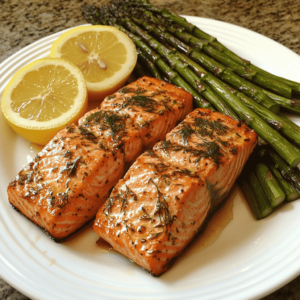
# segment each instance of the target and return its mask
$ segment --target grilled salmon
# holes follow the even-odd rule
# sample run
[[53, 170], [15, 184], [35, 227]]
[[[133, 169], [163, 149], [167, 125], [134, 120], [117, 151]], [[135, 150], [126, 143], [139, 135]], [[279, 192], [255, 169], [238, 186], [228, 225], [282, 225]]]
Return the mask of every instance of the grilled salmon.
[[126, 170], [142, 152], [160, 140], [164, 140], [166, 135], [192, 108], [192, 96], [180, 88], [152, 78], [144, 77], [122, 89], [117, 93], [106, 98], [99, 109], [93, 110], [80, 119], [78, 126], [73, 125], [60, 131], [40, 153], [35, 157], [34, 161], [25, 167], [8, 186], [8, 197], [11, 204], [29, 219], [41, 227], [56, 241], [61, 241], [78, 230], [86, 223], [91, 220], [109, 195], [110, 191], [124, 174]]
[[93, 228], [98, 235], [109, 243], [115, 249], [131, 259], [157, 277], [168, 270], [174, 260], [195, 237], [210, 214], [217, 208], [227, 195], [256, 144], [257, 137], [254, 131], [249, 129], [244, 123], [236, 121], [217, 112], [213, 112], [207, 109], [196, 109], [180, 124], [167, 135], [167, 140], [160, 142], [154, 146], [153, 150], [149, 150], [140, 156], [114, 188], [108, 199], [98, 211]]

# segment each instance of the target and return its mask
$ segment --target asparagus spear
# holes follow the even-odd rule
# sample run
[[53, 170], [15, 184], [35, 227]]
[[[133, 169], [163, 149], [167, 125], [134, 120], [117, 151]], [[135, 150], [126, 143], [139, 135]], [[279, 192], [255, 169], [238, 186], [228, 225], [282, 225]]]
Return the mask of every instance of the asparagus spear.
[[286, 196], [286, 201], [293, 201], [300, 198], [300, 194], [293, 188], [291, 184], [284, 179], [280, 172], [276, 167], [274, 164], [270, 163], [268, 165], [269, 168], [272, 172], [275, 177], [276, 177], [279, 184], [283, 191]]
[[263, 89], [263, 92], [266, 94], [273, 100], [278, 104], [283, 107], [287, 110], [296, 114], [300, 115], [300, 102], [299, 100], [289, 99], [286, 98], [275, 94], [266, 90]]
[[268, 198], [272, 208], [273, 208], [281, 204], [285, 199], [285, 195], [276, 179], [266, 165], [262, 163], [258, 163], [256, 166], [255, 171], [256, 175], [262, 186], [264, 191]]
[[237, 91], [227, 87], [232, 92], [239, 97], [239, 99], [266, 121], [269, 125], [277, 130], [281, 133], [288, 139], [296, 145], [300, 146], [300, 129], [295, 127], [298, 126], [287, 118], [281, 116], [283, 115], [277, 115], [267, 109], [263, 106], [257, 103], [243, 94]]
[[152, 61], [148, 59], [144, 53], [138, 48], [137, 51], [139, 57], [144, 63], [147, 67], [147, 68], [153, 77], [157, 79], [162, 79], [159, 73], [159, 72]]
[[279, 113], [278, 115], [286, 122], [292, 126], [297, 130], [300, 131], [300, 127], [284, 115], [285, 114]]
[[[275, 75], [269, 73], [253, 65], [248, 61], [241, 58], [223, 45], [215, 38], [204, 32], [198, 28], [194, 25], [186, 21], [186, 19], [168, 11], [166, 8], [158, 8], [150, 4], [142, 3], [137, 3], [140, 1], [127, 1], [122, 1], [128, 3], [134, 6], [140, 6], [141, 8], [149, 10], [159, 14], [171, 22], [173, 22], [181, 26], [188, 32], [192, 34], [200, 39], [206, 40], [219, 49], [226, 55], [230, 57], [235, 60], [239, 64], [248, 68], [252, 68], [253, 70], [258, 72], [260, 75], [270, 79], [276, 81], [284, 86], [285, 85], [289, 87], [295, 91], [300, 92], [300, 83], [291, 80], [285, 79]], [[292, 95], [285, 95], [288, 99]], [[121, 1], [116, 1], [120, 3]]]
[[127, 34], [132, 40], [135, 44], [138, 47], [146, 54], [147, 58], [153, 62], [165, 75], [172, 83], [182, 88], [192, 94], [194, 100], [197, 107], [205, 108], [209, 108], [214, 111], [215, 109], [205, 100], [185, 81], [179, 76], [179, 74], [171, 69], [166, 62], [145, 43], [140, 38], [126, 30], [125, 28], [120, 25], [116, 24], [116, 20], [111, 14], [110, 16], [109, 8], [103, 6], [101, 10], [94, 6], [82, 5], [82, 11], [83, 15], [87, 22], [94, 24], [99, 24], [112, 25], [116, 27], [120, 30]]
[[283, 177], [293, 186], [296, 191], [300, 193], [300, 174], [298, 169], [297, 168], [293, 168], [286, 164], [286, 163], [277, 153], [270, 149], [268, 151], [272, 160], [280, 172]]
[[[228, 70], [223, 66], [210, 58], [204, 54], [195, 50], [174, 37], [165, 31], [163, 27], [163, 32], [155, 26], [144, 21], [136, 18], [132, 18], [135, 22], [143, 26], [148, 32], [153, 34], [162, 40], [166, 40], [166, 41], [177, 49], [182, 51], [194, 60], [202, 65], [211, 72], [237, 89], [241, 89], [246, 94], [272, 111], [278, 114], [279, 110], [279, 106], [265, 94], [262, 91], [262, 90], [251, 83], [243, 79], [234, 73]], [[192, 65], [189, 66], [193, 67]]]
[[256, 219], [261, 219], [266, 217], [270, 214], [272, 213], [272, 208], [266, 195], [256, 176], [253, 171], [243, 178], [242, 178], [240, 182], [242, 191], [252, 212]]

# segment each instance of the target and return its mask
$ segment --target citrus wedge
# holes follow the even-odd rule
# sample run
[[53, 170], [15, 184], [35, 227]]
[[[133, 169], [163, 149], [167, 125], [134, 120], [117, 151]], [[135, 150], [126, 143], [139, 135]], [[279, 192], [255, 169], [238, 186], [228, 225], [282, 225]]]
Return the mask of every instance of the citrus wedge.
[[125, 83], [135, 66], [137, 58], [137, 54], [135, 46], [131, 40], [127, 35], [116, 28], [111, 26], [93, 25], [95, 26], [80, 26], [67, 31], [58, 38], [52, 45], [50, 55], [52, 57], [64, 58], [79, 67], [86, 79], [88, 92], [89, 100], [101, 100], [120, 89]]
[[10, 125], [16, 132], [29, 141], [42, 145], [47, 144], [59, 130], [63, 128], [67, 125], [77, 121], [87, 110], [87, 94], [86, 83], [80, 70], [68, 61], [61, 59], [46, 58], [37, 60], [27, 65], [18, 71], [12, 78], [6, 87], [4, 91], [1, 103], [2, 112]]

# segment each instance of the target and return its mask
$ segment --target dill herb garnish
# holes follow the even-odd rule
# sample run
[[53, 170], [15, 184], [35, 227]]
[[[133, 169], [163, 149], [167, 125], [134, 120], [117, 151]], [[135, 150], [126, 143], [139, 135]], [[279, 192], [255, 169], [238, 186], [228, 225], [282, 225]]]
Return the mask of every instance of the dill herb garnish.
[[107, 216], [109, 216], [110, 212], [111, 209], [114, 204], [115, 200], [115, 198], [114, 197], [110, 197], [107, 201], [105, 206], [103, 210], [103, 213]]
[[229, 127], [221, 123], [214, 120], [215, 121], [210, 121], [206, 119], [202, 118], [196, 118], [195, 121], [195, 130], [199, 135], [203, 137], [208, 136], [212, 137], [214, 132], [219, 136], [226, 134], [229, 129]]
[[172, 217], [169, 210], [167, 202], [164, 195], [161, 193], [158, 187], [151, 177], [149, 180], [149, 182], [150, 182], [154, 185], [157, 191], [157, 198], [155, 206], [154, 215], [158, 214], [160, 222], [163, 225], [168, 225], [172, 223], [173, 221]]
[[162, 147], [160, 148], [166, 151], [183, 151], [183, 153], [188, 153], [192, 156], [197, 157], [195, 161], [193, 162], [197, 165], [201, 158], [212, 158], [214, 162], [218, 167], [220, 163], [219, 160], [219, 156], [223, 156], [220, 152], [220, 147], [214, 142], [205, 141], [202, 143], [195, 143], [197, 147], [201, 147], [201, 149], [197, 149], [186, 146], [184, 146], [173, 144], [169, 141], [165, 141], [161, 143]]
[[128, 93], [132, 93], [136, 91], [132, 88], [129, 88], [125, 86], [126, 87], [124, 87], [118, 91], [120, 92], [119, 93], [125, 94]]
[[151, 157], [154, 157], [156, 158], [159, 157], [155, 154], [153, 150], [148, 150], [144, 153], [147, 154]]
[[66, 163], [66, 167], [62, 170], [61, 169], [61, 173], [68, 171], [69, 171], [69, 177], [71, 177], [75, 175], [76, 174], [77, 166], [78, 168], [78, 163], [81, 158], [81, 156], [78, 156], [78, 157], [73, 160], [75, 161], [69, 161]]
[[152, 113], [156, 112], [157, 108], [159, 105], [159, 103], [152, 99], [146, 96], [142, 95], [135, 95], [137, 96], [133, 96], [126, 98], [122, 105], [122, 108], [125, 108], [129, 106], [133, 106], [142, 107], [144, 111]]
[[100, 124], [100, 128], [101, 130], [105, 130], [109, 129], [111, 130], [111, 134], [114, 140], [115, 138], [115, 137], [120, 131], [124, 129], [124, 121], [125, 117], [116, 114], [112, 114], [104, 113], [103, 120], [104, 118], [104, 122]]
[[164, 172], [167, 168], [168, 170], [168, 166], [167, 166], [162, 163], [146, 163], [149, 165], [153, 166], [157, 172]]
[[97, 111], [86, 119], [88, 123], [92, 122], [99, 125], [100, 130], [105, 130], [110, 129], [111, 131], [111, 135], [115, 141], [117, 134], [119, 139], [120, 139], [124, 132], [123, 133], [125, 126], [125, 119], [128, 118], [128, 115], [121, 115], [114, 113], [106, 111]]
[[188, 140], [191, 135], [195, 132], [191, 127], [190, 125], [184, 124], [180, 129], [178, 132], [181, 136], [183, 140], [184, 143], [187, 144], [188, 144]]
[[75, 132], [74, 129], [75, 128], [69, 127], [68, 129], [68, 133], [74, 133]]
[[236, 146], [234, 146], [230, 148], [229, 151], [231, 153], [234, 155], [237, 153], [238, 149], [238, 147]]
[[89, 140], [93, 140], [97, 138], [92, 132], [81, 126], [79, 126], [78, 129], [79, 129], [81, 134], [84, 135], [85, 135], [85, 137]]

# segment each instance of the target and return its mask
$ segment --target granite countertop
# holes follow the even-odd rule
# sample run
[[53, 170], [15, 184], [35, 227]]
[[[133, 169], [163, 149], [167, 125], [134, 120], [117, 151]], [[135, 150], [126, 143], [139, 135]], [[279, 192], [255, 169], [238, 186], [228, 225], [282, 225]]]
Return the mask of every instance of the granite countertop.
[[[194, 0], [149, 0], [156, 5], [162, 5], [179, 14], [198, 16], [208, 18], [219, 20], [238, 25], [247, 28], [264, 35], [282, 44], [300, 55], [300, 2], [293, 0]], [[13, 54], [24, 47], [41, 38], [74, 26], [86, 23], [81, 15], [80, 6], [85, 3], [80, 0], [65, 1], [57, 0], [46, 1], [30, 0], [0, 0], [1, 7], [0, 16], [0, 63]], [[264, 298], [264, 300], [289, 300], [300, 299], [300, 276], [277, 291]], [[0, 299], [19, 300], [28, 298], [20, 293], [9, 285], [4, 280], [0, 279]], [[99, 5], [108, 3], [109, 1], [89, 0], [87, 4]]]

